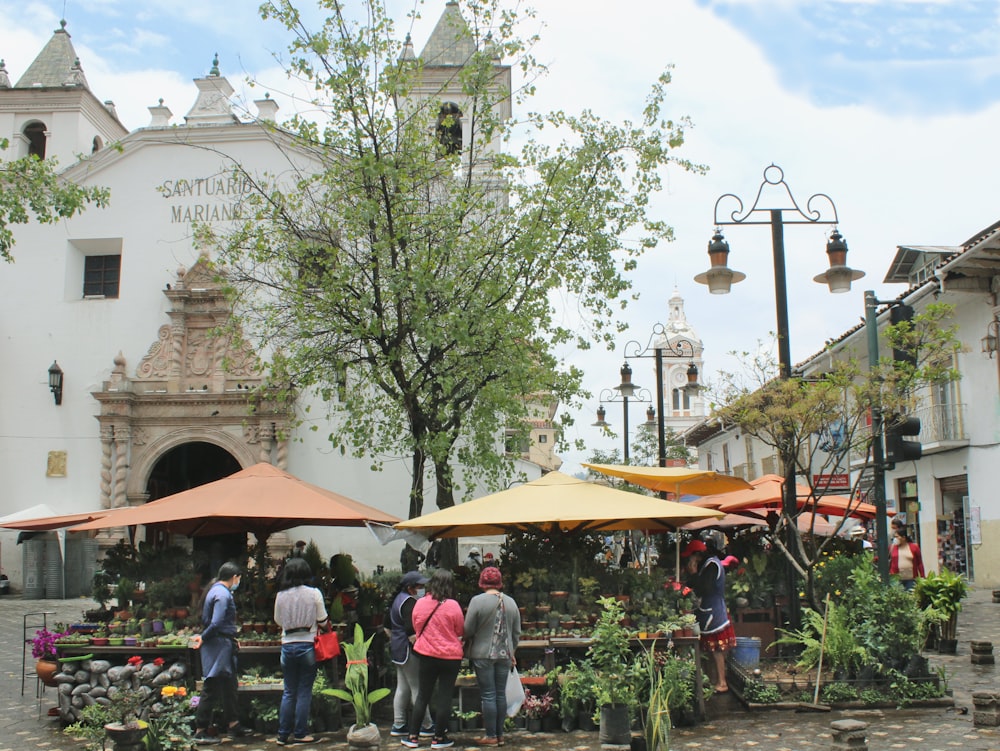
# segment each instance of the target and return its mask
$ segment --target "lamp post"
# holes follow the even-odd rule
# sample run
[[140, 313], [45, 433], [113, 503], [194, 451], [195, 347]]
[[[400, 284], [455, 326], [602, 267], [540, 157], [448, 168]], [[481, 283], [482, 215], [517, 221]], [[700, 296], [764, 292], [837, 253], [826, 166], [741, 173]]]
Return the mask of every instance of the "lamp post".
[[[779, 372], [780, 378], [784, 380], [791, 378], [791, 362], [785, 266], [784, 225], [833, 225], [826, 248], [831, 268], [814, 278], [815, 282], [827, 284], [832, 293], [843, 293], [850, 290], [852, 282], [864, 276], [864, 272], [852, 269], [846, 265], [847, 246], [837, 228], [838, 220], [836, 206], [826, 194], [813, 194], [802, 209], [784, 180], [783, 171], [773, 164], [766, 168], [753, 205], [745, 213], [742, 199], [728, 192], [717, 199], [714, 212], [715, 232], [708, 246], [711, 268], [695, 277], [695, 281], [707, 285], [711, 294], [728, 294], [731, 284], [744, 280], [746, 275], [728, 268], [727, 262], [729, 247], [721, 231], [722, 226], [769, 225], [771, 230], [777, 325]], [[781, 458], [784, 470], [783, 509], [789, 520], [794, 519], [797, 511], [795, 455], [790, 435], [781, 448]], [[801, 617], [794, 568], [790, 563], [786, 572], [789, 598], [789, 622], [792, 629], [800, 628]], [[789, 550], [794, 543], [796, 531], [794, 524], [789, 524], [786, 531]], [[731, 212], [720, 214], [720, 206], [728, 201], [735, 206]]]
[[[690, 361], [686, 375], [687, 380], [683, 390], [689, 395], [696, 395], [701, 388], [698, 382], [699, 370], [694, 362], [695, 352], [694, 344], [686, 339], [681, 339], [672, 345], [668, 337], [666, 328], [658, 322], [653, 328], [650, 338], [644, 347], [640, 342], [633, 340], [626, 343], [624, 348], [625, 358], [653, 358], [655, 362], [656, 400], [656, 423], [658, 443], [658, 466], [666, 467], [665, 399], [663, 377], [663, 360], [665, 351], [678, 358], [689, 357]], [[660, 496], [666, 498], [665, 490]]]
[[[628, 407], [630, 399], [640, 403], [650, 403], [651, 399], [648, 390], [636, 386], [632, 381], [632, 369], [626, 359], [620, 370], [621, 383], [613, 389], [603, 389], [600, 395], [600, 403], [597, 413], [597, 421], [592, 425], [606, 430], [611, 426], [606, 420], [606, 411], [604, 407], [604, 402], [614, 402], [621, 401], [623, 405], [623, 455], [625, 464], [629, 463], [630, 454], [629, 447], [629, 422]], [[651, 423], [649, 411], [647, 411], [647, 425]], [[618, 391], [618, 396], [614, 395], [613, 391]]]

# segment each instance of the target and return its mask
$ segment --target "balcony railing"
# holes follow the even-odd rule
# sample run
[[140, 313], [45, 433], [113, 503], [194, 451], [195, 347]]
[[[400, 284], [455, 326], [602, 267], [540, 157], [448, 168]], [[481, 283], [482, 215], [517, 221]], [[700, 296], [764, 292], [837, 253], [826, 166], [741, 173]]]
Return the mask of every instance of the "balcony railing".
[[920, 444], [931, 444], [945, 442], [968, 441], [968, 436], [965, 429], [966, 404], [939, 404], [914, 410], [910, 415], [921, 419], [921, 430], [919, 436]]

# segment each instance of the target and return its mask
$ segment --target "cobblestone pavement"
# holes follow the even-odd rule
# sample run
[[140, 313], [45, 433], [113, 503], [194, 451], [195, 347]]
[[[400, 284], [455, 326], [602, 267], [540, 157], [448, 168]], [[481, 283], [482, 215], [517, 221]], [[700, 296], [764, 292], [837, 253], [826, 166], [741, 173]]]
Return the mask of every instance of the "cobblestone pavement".
[[[929, 655], [932, 669], [943, 664], [956, 704], [951, 708], [817, 712], [769, 711], [747, 712], [733, 697], [714, 697], [708, 703], [708, 720], [694, 727], [674, 729], [670, 747], [676, 751], [729, 751], [755, 749], [774, 751], [803, 751], [831, 748], [830, 722], [851, 717], [869, 723], [868, 736], [870, 750], [906, 749], [910, 751], [1000, 751], [1000, 728], [973, 727], [972, 692], [977, 691], [999, 691], [996, 665], [971, 665], [969, 640], [991, 641], [1000, 651], [1000, 604], [993, 604], [991, 590], [973, 589], [959, 618], [959, 654], [952, 656]], [[21, 695], [24, 613], [50, 610], [49, 623], [79, 621], [83, 610], [94, 606], [89, 600], [25, 600], [13, 595], [0, 598], [0, 668], [6, 678], [0, 687], [0, 751], [21, 751], [38, 748], [47, 751], [82, 751], [83, 744], [63, 734], [58, 720], [47, 716], [48, 709], [54, 706], [54, 689], [45, 689], [37, 700], [34, 679], [27, 679]], [[511, 734], [506, 748], [522, 751], [598, 751], [601, 747], [596, 732], [526, 734], [521, 731]], [[273, 737], [256, 736], [240, 741], [227, 741], [217, 747], [222, 751], [276, 751]], [[347, 749], [344, 730], [320, 736], [318, 742], [304, 748]], [[476, 733], [455, 734], [456, 748], [475, 749]], [[382, 750], [401, 748], [393, 738], [383, 737]], [[29, 648], [26, 664], [33, 666]]]

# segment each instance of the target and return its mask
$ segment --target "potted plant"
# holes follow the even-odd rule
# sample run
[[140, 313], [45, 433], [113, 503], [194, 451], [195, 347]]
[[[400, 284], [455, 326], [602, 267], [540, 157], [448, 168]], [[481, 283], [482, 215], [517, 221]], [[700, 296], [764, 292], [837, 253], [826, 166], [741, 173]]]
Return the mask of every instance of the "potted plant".
[[535, 694], [530, 691], [525, 691], [525, 698], [522, 708], [526, 718], [526, 729], [530, 732], [541, 732], [543, 719], [550, 715], [553, 708], [554, 701], [551, 693], [547, 692], [543, 694]]
[[945, 567], [938, 572], [929, 572], [923, 579], [917, 579], [914, 591], [919, 604], [924, 609], [925, 615], [930, 622], [934, 623], [939, 636], [938, 649], [940, 653], [955, 653], [957, 646], [956, 632], [958, 615], [962, 607], [962, 601], [968, 592], [968, 583], [962, 575], [953, 573]]
[[365, 640], [363, 628], [356, 623], [353, 643], [343, 643], [342, 647], [347, 661], [345, 684], [346, 689], [331, 688], [323, 689], [324, 694], [334, 696], [352, 704], [354, 708], [356, 721], [348, 730], [347, 739], [349, 746], [365, 748], [379, 747], [380, 736], [377, 726], [371, 722], [373, 704], [389, 695], [392, 689], [384, 687], [368, 692], [368, 660], [367, 653], [375, 634]]
[[575, 726], [582, 730], [594, 730], [595, 696], [594, 692], [595, 674], [589, 661], [571, 662], [558, 675], [560, 709], [565, 729], [569, 723], [567, 718], [576, 717]]
[[55, 676], [58, 671], [56, 640], [61, 638], [64, 634], [44, 628], [36, 631], [32, 643], [32, 655], [36, 660], [35, 672], [38, 678], [44, 685], [52, 687], [56, 686]]
[[635, 702], [635, 663], [629, 642], [629, 631], [621, 624], [624, 617], [624, 604], [615, 597], [605, 597], [598, 600], [602, 610], [593, 632], [591, 644], [587, 653], [595, 671], [594, 686], [595, 701], [600, 711], [600, 741], [606, 745], [624, 745], [630, 742], [630, 715]]
[[141, 743], [148, 730], [148, 723], [143, 717], [146, 711], [146, 697], [143, 693], [129, 689], [120, 689], [108, 696], [109, 702], [106, 706], [108, 713], [109, 721], [105, 723], [104, 728], [107, 738], [112, 739], [114, 749], [132, 749], [137, 745]]
[[145, 742], [147, 751], [185, 751], [193, 746], [194, 732], [192, 725], [193, 711], [187, 696], [187, 690], [184, 686], [166, 685], [160, 689], [159, 700], [150, 707], [147, 720], [148, 726]]
[[669, 731], [671, 726], [670, 713], [670, 703], [672, 687], [667, 681], [656, 660], [654, 643], [645, 653], [641, 667], [649, 686], [648, 698], [640, 710], [640, 719], [647, 751], [669, 751]]

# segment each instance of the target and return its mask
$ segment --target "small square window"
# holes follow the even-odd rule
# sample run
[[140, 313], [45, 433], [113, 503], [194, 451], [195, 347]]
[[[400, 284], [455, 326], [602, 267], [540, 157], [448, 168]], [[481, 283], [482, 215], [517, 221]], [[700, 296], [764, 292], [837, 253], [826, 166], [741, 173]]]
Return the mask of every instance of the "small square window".
[[83, 297], [92, 297], [119, 298], [119, 292], [121, 255], [115, 254], [113, 255], [89, 255], [85, 257], [83, 292]]
[[538, 440], [539, 444], [546, 444], [547, 442], [548, 436], [545, 434], [541, 434], [538, 436]]

